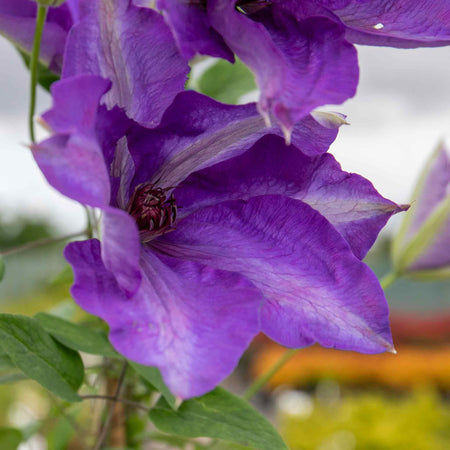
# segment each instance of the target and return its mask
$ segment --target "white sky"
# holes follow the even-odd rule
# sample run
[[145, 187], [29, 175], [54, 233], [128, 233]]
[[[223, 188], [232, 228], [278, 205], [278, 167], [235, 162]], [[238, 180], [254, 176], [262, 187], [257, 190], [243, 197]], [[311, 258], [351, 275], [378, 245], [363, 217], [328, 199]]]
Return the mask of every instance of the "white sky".
[[[346, 170], [359, 173], [370, 179], [381, 193], [397, 202], [407, 202], [414, 182], [421, 167], [439, 140], [450, 133], [450, 48], [407, 50], [381, 48], [359, 47], [361, 79], [356, 98], [332, 109], [347, 114], [351, 126], [343, 127], [331, 150]], [[3, 218], [12, 218], [17, 215], [47, 218], [64, 232], [79, 231], [84, 225], [84, 212], [80, 206], [64, 197], [49, 187], [40, 173], [24, 143], [28, 141], [27, 119], [28, 91], [28, 76], [22, 62], [9, 43], [1, 38], [0, 43], [0, 177], [0, 213]], [[43, 111], [50, 106], [49, 96], [40, 90], [38, 102], [38, 113]]]

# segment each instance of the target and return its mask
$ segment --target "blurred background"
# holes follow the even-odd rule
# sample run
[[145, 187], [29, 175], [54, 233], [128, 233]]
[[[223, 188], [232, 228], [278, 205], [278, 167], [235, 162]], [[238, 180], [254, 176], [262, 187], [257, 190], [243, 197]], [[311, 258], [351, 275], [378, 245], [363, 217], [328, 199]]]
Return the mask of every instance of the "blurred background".
[[[372, 356], [313, 347], [301, 351], [281, 369], [255, 401], [256, 405], [275, 422], [292, 449], [342, 450], [367, 449], [444, 450], [450, 447], [450, 281], [428, 282], [401, 280], [386, 291], [391, 310], [393, 336], [398, 353]], [[381, 194], [399, 203], [408, 202], [417, 176], [436, 145], [450, 133], [450, 48], [407, 50], [359, 47], [361, 78], [357, 96], [343, 105], [327, 108], [346, 114], [351, 125], [343, 127], [331, 150], [345, 170], [358, 173], [370, 179]], [[0, 247], [2, 251], [36, 239], [61, 236], [80, 231], [85, 227], [85, 213], [82, 207], [62, 196], [47, 185], [25, 145], [28, 141], [26, 118], [28, 103], [28, 73], [22, 61], [11, 45], [0, 39], [0, 82], [2, 94], [0, 108]], [[72, 320], [79, 312], [70, 298], [71, 274], [62, 257], [62, 243], [5, 257], [6, 271], [0, 286], [0, 311], [29, 314], [47, 310]], [[34, 383], [2, 369], [0, 356], [0, 427], [13, 426], [32, 431], [54, 406], [48, 395]], [[189, 85], [224, 101], [244, 101], [257, 98], [247, 74], [237, 69], [229, 77], [239, 76], [240, 86], [237, 92], [226, 92], [228, 69], [214, 67], [214, 61], [200, 61]], [[245, 356], [237, 372], [226, 383], [239, 393], [256, 377], [269, 369], [285, 351], [260, 335]], [[76, 431], [66, 419], [45, 424], [46, 435], [36, 435], [27, 443], [20, 446], [20, 450], [77, 448], [68, 444]], [[402, 217], [394, 217], [382, 233], [366, 261], [380, 277], [390, 272], [389, 243]], [[39, 93], [38, 111], [42, 112], [51, 105], [49, 95], [41, 89]]]

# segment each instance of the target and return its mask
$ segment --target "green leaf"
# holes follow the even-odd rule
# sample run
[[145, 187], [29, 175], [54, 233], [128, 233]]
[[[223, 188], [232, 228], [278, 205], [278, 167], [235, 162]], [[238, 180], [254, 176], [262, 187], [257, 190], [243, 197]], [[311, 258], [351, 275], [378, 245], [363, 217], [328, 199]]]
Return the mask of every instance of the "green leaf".
[[233, 104], [237, 103], [241, 96], [256, 89], [254, 77], [251, 71], [238, 59], [233, 65], [227, 61], [220, 59], [213, 66], [206, 70], [197, 82], [198, 90], [202, 93], [222, 102]]
[[39, 383], [53, 393], [70, 402], [80, 401], [76, 392], [83, 380], [84, 374], [84, 368], [79, 354], [56, 341], [47, 333], [35, 319], [20, 315], [0, 314], [0, 345], [3, 350], [11, 359], [14, 364], [28, 376]]
[[261, 450], [279, 450], [288, 449], [280, 436], [267, 419], [258, 412], [244, 400], [219, 387], [211, 392], [201, 397], [191, 399], [183, 402], [177, 411], [172, 410], [164, 399], [160, 399], [155, 408], [149, 412], [150, 418], [156, 427], [161, 431], [171, 434], [188, 437], [210, 437], [222, 439]]
[[22, 441], [23, 439], [22, 433], [18, 430], [13, 428], [0, 427], [0, 448], [3, 450], [16, 450]]
[[[41, 63], [39, 61], [38, 66], [38, 77], [37, 81], [43, 88], [49, 91], [52, 83], [59, 80], [61, 78], [57, 74], [53, 72]], [[27, 67], [29, 67], [30, 61], [30, 55], [29, 55], [21, 49], [17, 47], [17, 49], [24, 62]]]
[[165, 384], [162, 378], [160, 371], [155, 367], [146, 366], [135, 363], [130, 361], [130, 364], [136, 372], [140, 375], [160, 392], [171, 408], [174, 409], [176, 408], [176, 399]]
[[59, 317], [45, 313], [39, 313], [34, 316], [42, 327], [56, 339], [64, 345], [74, 350], [81, 351], [86, 353], [99, 355], [116, 358], [121, 356], [113, 349], [105, 333], [89, 329], [78, 324], [75, 324]]
[[5, 384], [9, 384], [29, 379], [26, 375], [18, 371], [17, 372], [8, 374], [6, 375], [0, 375], [0, 385]]

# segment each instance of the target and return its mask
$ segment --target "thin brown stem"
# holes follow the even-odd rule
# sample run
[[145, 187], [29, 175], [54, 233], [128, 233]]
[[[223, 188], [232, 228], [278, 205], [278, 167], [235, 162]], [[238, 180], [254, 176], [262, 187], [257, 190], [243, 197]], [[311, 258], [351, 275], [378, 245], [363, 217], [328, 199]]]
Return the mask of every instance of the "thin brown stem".
[[150, 409], [141, 403], [126, 399], [122, 398], [115, 398], [115, 396], [105, 395], [82, 395], [80, 396], [83, 400], [86, 399], [97, 399], [122, 403], [148, 412]]
[[119, 397], [124, 381], [128, 365], [127, 360], [123, 364], [121, 372], [119, 378], [115, 394], [112, 396], [111, 403], [112, 403], [109, 408], [105, 422], [102, 428], [98, 438], [97, 442], [93, 448], [93, 450], [100, 450], [107, 436], [110, 426], [111, 421], [114, 411], [116, 404], [119, 400]]

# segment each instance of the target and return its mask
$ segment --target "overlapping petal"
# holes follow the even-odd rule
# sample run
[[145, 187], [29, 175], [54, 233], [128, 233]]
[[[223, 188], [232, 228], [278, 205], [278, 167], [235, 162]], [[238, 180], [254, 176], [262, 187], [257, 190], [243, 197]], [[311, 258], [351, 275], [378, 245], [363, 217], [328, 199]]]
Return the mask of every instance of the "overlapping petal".
[[320, 105], [341, 103], [355, 94], [358, 77], [358, 70], [356, 50], [345, 39], [345, 29], [341, 25], [323, 17], [312, 17], [299, 21], [286, 10], [274, 7], [248, 16], [237, 11], [233, 2], [226, 0], [211, 0], [208, 4], [210, 21], [213, 26], [223, 37], [229, 46], [254, 72], [261, 90], [259, 108], [264, 116], [273, 117], [289, 131], [296, 122]]
[[213, 205], [224, 201], [241, 199], [246, 200], [254, 196], [267, 195], [284, 195], [307, 203], [324, 216], [341, 234], [347, 241], [356, 256], [362, 259], [374, 242], [379, 232], [390, 217], [401, 209], [394, 203], [382, 197], [369, 181], [358, 175], [344, 172], [330, 153], [314, 157], [307, 156], [294, 146], [286, 146], [283, 140], [277, 136], [269, 135], [259, 140], [249, 151], [239, 156], [195, 173], [179, 186], [175, 192], [181, 216], [185, 216], [202, 207]]
[[[144, 129], [136, 129], [128, 135], [129, 148], [135, 162], [137, 175], [134, 185], [147, 181], [159, 182], [163, 186], [176, 186], [191, 173], [242, 153], [251, 147], [259, 138], [268, 133], [272, 133], [281, 136], [282, 132], [276, 125], [268, 130], [253, 104], [238, 106], [224, 105], [195, 92], [185, 92], [179, 94], [163, 116], [160, 126], [152, 130]], [[309, 155], [321, 154], [327, 151], [337, 134], [338, 129], [324, 127], [309, 115], [294, 127], [291, 143]]]
[[300, 347], [317, 342], [324, 346], [370, 353], [382, 352], [393, 348], [388, 321], [388, 307], [377, 279], [370, 269], [355, 257], [344, 239], [326, 219], [303, 202], [285, 197], [265, 195], [251, 198], [245, 201], [232, 201], [201, 209], [179, 221], [175, 230], [162, 236], [151, 244], [159, 252], [179, 258], [198, 262], [218, 269], [239, 272], [251, 281], [262, 293], [266, 300], [262, 308], [262, 331], [282, 344], [291, 347]]
[[164, 111], [178, 92], [183, 90], [189, 68], [179, 53], [172, 36], [162, 17], [156, 12], [147, 8], [139, 8], [132, 5], [129, 0], [93, 0], [89, 13], [73, 28], [67, 45], [63, 76], [67, 77], [83, 74], [102, 76], [112, 81], [112, 88], [105, 98], [108, 107], [119, 106], [125, 109], [129, 117], [146, 126], [154, 127], [158, 124]]
[[119, 289], [113, 276], [104, 268], [100, 255], [100, 242], [93, 240], [69, 244], [64, 254], [75, 270], [75, 281], [72, 293], [78, 304], [88, 311], [103, 318], [110, 326], [110, 339], [116, 349], [130, 359], [145, 364], [159, 367], [169, 388], [176, 394], [184, 398], [200, 395], [212, 389], [233, 370], [242, 353], [258, 330], [258, 311], [261, 300], [260, 292], [239, 274], [215, 270], [197, 263], [177, 261], [166, 257], [159, 258], [150, 252], [145, 252], [142, 257], [143, 279], [140, 289], [135, 296], [128, 298]]
[[[198, 53], [226, 59], [233, 63], [234, 59], [233, 52], [228, 48], [223, 39], [210, 25], [207, 13], [206, 8], [194, 7], [187, 2], [182, 2], [170, 0], [158, 0], [157, 4], [158, 8], [164, 11], [164, 16], [173, 33], [182, 54], [184, 58], [190, 59]], [[134, 0], [135, 4], [144, 6], [141, 1]]]

